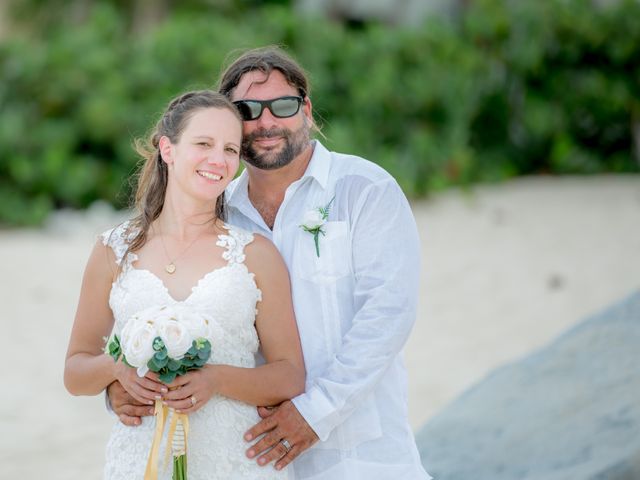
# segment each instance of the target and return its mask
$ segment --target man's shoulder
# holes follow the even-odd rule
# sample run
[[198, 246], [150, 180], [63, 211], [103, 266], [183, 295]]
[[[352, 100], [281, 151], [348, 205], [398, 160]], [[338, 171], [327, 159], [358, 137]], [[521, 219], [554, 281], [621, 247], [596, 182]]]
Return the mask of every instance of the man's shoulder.
[[359, 177], [362, 181], [374, 183], [394, 180], [390, 173], [374, 162], [357, 155], [337, 152], [329, 151], [332, 160], [331, 165], [331, 175], [335, 181], [349, 177]]
[[346, 195], [352, 198], [358, 198], [364, 195], [371, 195], [390, 199], [407, 198], [402, 189], [394, 177], [381, 166], [365, 158], [355, 155], [329, 151], [328, 153], [331, 157], [331, 161], [329, 177], [329, 182], [334, 190], [339, 195]]

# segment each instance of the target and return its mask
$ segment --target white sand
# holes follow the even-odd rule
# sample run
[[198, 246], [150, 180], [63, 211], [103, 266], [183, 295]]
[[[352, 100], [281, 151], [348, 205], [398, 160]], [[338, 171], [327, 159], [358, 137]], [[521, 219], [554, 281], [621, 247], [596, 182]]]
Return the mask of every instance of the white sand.
[[[640, 176], [600, 176], [584, 178], [529, 178], [495, 186], [480, 187], [469, 193], [451, 191], [413, 205], [424, 246], [422, 261], [424, 275], [418, 320], [405, 352], [410, 381], [409, 400], [411, 424], [417, 429], [440, 408], [499, 364], [517, 359], [552, 339], [568, 327], [640, 288]], [[61, 384], [64, 356], [84, 266], [95, 235], [118, 220], [119, 216], [99, 207], [86, 214], [57, 214], [46, 230], [0, 231], [0, 262], [3, 281], [0, 303], [7, 311], [2, 315], [4, 376], [0, 406], [2, 433], [0, 437], [0, 478], [69, 480], [100, 478], [104, 446], [112, 419], [105, 413], [102, 397], [71, 397]], [[389, 249], [402, 248], [390, 239]]]

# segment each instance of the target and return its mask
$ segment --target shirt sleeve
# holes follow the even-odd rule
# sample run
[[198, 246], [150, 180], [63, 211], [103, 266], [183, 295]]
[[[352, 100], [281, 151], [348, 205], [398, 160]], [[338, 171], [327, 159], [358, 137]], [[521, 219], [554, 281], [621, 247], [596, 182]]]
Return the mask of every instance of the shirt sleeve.
[[107, 388], [105, 388], [104, 393], [104, 397], [105, 407], [108, 413], [115, 415], [109, 396], [107, 392]]
[[293, 403], [321, 440], [326, 440], [334, 429], [348, 418], [351, 414], [372, 391], [403, 348], [415, 321], [420, 271], [420, 245], [415, 221], [408, 202], [395, 180], [389, 179], [366, 186], [350, 209], [352, 250], [355, 286], [354, 290], [355, 314], [353, 320], [341, 322], [350, 326], [343, 336], [343, 341], [333, 360], [321, 375], [314, 379], [306, 392], [293, 399]]

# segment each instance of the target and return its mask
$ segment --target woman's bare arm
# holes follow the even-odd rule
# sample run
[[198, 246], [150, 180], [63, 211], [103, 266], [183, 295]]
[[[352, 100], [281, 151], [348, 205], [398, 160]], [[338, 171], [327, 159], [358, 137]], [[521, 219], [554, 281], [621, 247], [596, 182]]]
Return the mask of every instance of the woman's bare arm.
[[139, 400], [148, 404], [162, 389], [162, 385], [147, 378], [136, 378], [135, 370], [120, 362], [116, 362], [103, 352], [105, 337], [109, 336], [114, 324], [113, 314], [109, 306], [109, 297], [116, 270], [115, 258], [112, 250], [98, 241], [94, 247], [86, 265], [73, 327], [71, 333], [66, 357], [64, 373], [64, 382], [67, 389], [72, 395], [97, 395], [115, 380], [120, 380], [130, 393]]

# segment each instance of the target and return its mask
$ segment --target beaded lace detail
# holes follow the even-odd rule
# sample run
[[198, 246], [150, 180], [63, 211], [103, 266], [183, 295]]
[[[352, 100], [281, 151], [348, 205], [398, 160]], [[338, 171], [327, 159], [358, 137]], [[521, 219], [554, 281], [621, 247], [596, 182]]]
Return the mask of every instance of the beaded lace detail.
[[[132, 228], [130, 220], [123, 223], [101, 234], [100, 236], [104, 245], [110, 246], [116, 256], [116, 264], [121, 267], [130, 267], [138, 258], [136, 254], [132, 253], [127, 254], [128, 246], [135, 236], [138, 230]], [[126, 259], [125, 265], [122, 264], [122, 263], [126, 254]]]
[[[227, 265], [209, 272], [194, 286], [190, 295], [183, 302], [173, 299], [160, 279], [148, 270], [135, 268], [136, 255], [131, 253], [125, 255], [128, 244], [135, 234], [126, 222], [102, 234], [102, 241], [112, 249], [122, 270], [112, 287], [109, 302], [114, 315], [116, 331], [121, 331], [127, 320], [135, 313], [150, 306], [179, 303], [209, 314], [219, 325], [217, 337], [213, 339], [210, 363], [231, 365], [248, 368], [255, 366], [255, 354], [259, 345], [255, 324], [256, 305], [261, 299], [261, 293], [245, 264], [244, 247], [253, 240], [253, 234], [227, 225], [228, 234], [220, 235], [216, 245], [226, 248], [223, 255]], [[235, 479], [269, 480], [286, 478], [286, 474], [269, 467], [263, 468], [244, 456], [247, 444], [243, 439], [243, 433], [260, 420], [255, 407], [216, 394], [197, 412], [190, 414], [190, 427], [188, 443], [188, 475], [190, 480]], [[104, 478], [111, 480], [142, 479], [151, 445], [155, 422], [153, 417], [144, 417], [141, 426], [126, 427], [116, 419], [107, 445]], [[171, 462], [166, 470], [162, 470], [159, 479], [171, 479]]]
[[245, 261], [244, 246], [253, 241], [253, 236], [252, 234], [242, 230], [232, 229], [228, 228], [230, 234], [226, 235], [219, 235], [219, 239], [216, 244], [222, 247], [226, 247], [227, 250], [222, 254], [223, 258], [229, 262], [229, 264], [242, 263]]

